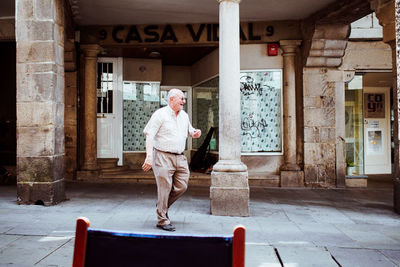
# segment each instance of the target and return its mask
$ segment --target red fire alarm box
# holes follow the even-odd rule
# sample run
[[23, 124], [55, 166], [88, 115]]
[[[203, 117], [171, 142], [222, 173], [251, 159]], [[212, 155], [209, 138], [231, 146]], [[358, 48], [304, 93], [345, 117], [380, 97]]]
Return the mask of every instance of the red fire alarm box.
[[277, 56], [278, 54], [278, 43], [268, 43], [267, 46], [267, 52], [268, 56]]

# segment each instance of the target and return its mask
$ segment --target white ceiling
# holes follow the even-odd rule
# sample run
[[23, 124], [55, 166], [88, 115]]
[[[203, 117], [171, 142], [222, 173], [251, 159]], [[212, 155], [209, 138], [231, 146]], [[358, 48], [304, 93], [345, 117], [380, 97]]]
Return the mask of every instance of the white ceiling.
[[[218, 0], [103, 0], [63, 0], [71, 3], [74, 19], [77, 25], [105, 25], [128, 24], [154, 24], [177, 23], [214, 23], [218, 22]], [[288, 20], [295, 20], [307, 18], [312, 14], [322, 10], [329, 5], [336, 2], [338, 7], [343, 6], [349, 10], [353, 10], [352, 16], [357, 18], [358, 6], [369, 2], [366, 0], [243, 0], [240, 4], [240, 17], [241, 21], [265, 21]], [[0, 18], [7, 18], [15, 16], [15, 2], [18, 0], [0, 0]], [[362, 16], [368, 14], [360, 10]], [[334, 21], [343, 17], [338, 17], [332, 19]], [[323, 18], [326, 14], [322, 13]]]
[[[177, 23], [205, 23], [218, 22], [218, 4], [217, 0], [112, 0], [70, 0], [73, 8], [77, 24], [82, 25], [101, 25], [124, 24], [154, 24]], [[291, 20], [302, 19], [323, 8], [329, 4], [335, 2], [335, 0], [243, 0], [240, 4], [240, 19], [243, 21], [260, 21]]]

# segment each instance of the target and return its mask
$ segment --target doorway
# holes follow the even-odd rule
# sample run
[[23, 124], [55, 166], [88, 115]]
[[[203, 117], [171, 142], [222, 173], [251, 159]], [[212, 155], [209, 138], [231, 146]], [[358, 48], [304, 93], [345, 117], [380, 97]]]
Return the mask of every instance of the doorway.
[[16, 42], [0, 42], [0, 51], [2, 51], [2, 59], [0, 65], [0, 78], [2, 82], [2, 96], [0, 100], [0, 166], [5, 166], [8, 168], [16, 165], [16, 56]]
[[346, 158], [347, 176], [355, 176], [377, 174], [389, 174], [392, 172], [391, 147], [391, 126], [390, 89], [392, 81], [392, 72], [369, 72], [356, 74], [350, 82], [346, 84], [345, 91], [345, 126]]
[[122, 155], [122, 58], [99, 58], [97, 66], [97, 158], [119, 158], [118, 165], [122, 165], [123, 160]]

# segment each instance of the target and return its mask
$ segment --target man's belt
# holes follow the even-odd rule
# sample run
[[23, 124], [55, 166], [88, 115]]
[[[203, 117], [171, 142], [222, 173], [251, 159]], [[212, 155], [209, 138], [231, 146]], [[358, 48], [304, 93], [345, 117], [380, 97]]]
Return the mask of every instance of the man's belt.
[[184, 155], [183, 151], [182, 153], [178, 153], [166, 151], [163, 151], [156, 148], [153, 148], [156, 150], [160, 152], [171, 154], [176, 155]]

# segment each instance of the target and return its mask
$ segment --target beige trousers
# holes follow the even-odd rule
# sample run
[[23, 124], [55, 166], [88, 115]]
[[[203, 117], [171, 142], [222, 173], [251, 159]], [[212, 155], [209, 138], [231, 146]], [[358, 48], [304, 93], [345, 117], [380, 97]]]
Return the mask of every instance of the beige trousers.
[[171, 224], [167, 214], [169, 208], [186, 190], [190, 174], [186, 157], [183, 155], [177, 155], [160, 151], [154, 149], [153, 152], [153, 166], [152, 166], [157, 185], [158, 198], [157, 205], [157, 217], [158, 221], [157, 225], [162, 225]]

